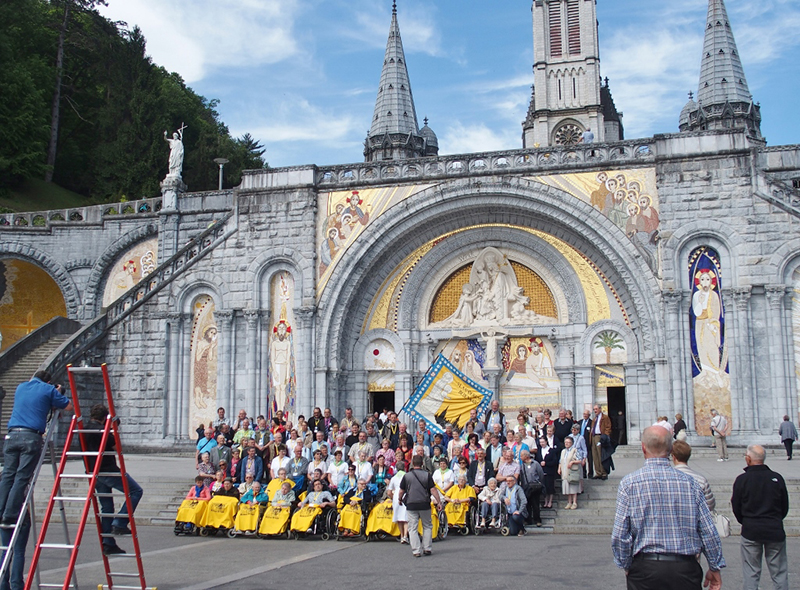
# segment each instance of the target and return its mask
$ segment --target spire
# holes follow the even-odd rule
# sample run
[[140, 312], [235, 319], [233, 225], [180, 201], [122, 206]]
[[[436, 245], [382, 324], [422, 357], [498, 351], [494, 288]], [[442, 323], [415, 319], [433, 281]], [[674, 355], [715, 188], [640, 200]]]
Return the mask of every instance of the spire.
[[729, 102], [752, 102], [752, 97], [749, 91], [745, 76], [723, 0], [709, 0], [708, 10], [698, 95], [698, 101], [704, 105]]
[[373, 137], [387, 133], [412, 133], [417, 134], [419, 130], [415, 109], [398, 22], [396, 2], [393, 2], [392, 17], [378, 93], [369, 135]]
[[696, 103], [691, 95], [683, 108], [679, 120], [679, 128], [681, 132], [699, 131], [718, 129], [744, 129], [748, 136], [759, 141], [763, 141], [760, 128], [761, 117], [759, 105], [754, 103], [746, 81], [744, 72], [723, 0], [709, 0], [699, 86]]
[[391, 22], [377, 97], [371, 126], [366, 139], [364, 153], [365, 161], [392, 160], [438, 155], [438, 145], [435, 134], [426, 126], [423, 133], [419, 128], [398, 22], [396, 0], [393, 0]]

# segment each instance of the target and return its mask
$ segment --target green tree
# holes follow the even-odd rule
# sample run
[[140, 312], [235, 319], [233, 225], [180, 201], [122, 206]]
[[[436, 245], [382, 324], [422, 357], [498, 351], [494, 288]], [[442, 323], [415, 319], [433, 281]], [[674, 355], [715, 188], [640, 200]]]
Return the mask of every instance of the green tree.
[[615, 332], [609, 331], [603, 331], [597, 335], [594, 346], [596, 349], [603, 348], [606, 355], [606, 364], [611, 364], [611, 353], [613, 349], [620, 349], [624, 350], [624, 342]]

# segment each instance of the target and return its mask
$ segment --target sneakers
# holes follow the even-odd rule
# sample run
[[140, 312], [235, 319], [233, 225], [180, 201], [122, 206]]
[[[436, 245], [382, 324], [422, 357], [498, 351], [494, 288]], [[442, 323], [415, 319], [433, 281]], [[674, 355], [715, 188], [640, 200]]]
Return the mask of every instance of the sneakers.
[[121, 527], [113, 526], [112, 529], [112, 533], [115, 535], [131, 535], [132, 533], [130, 529], [126, 526], [125, 527]]
[[721, 458], [719, 458], [718, 457], [717, 462], [722, 462], [725, 460]]
[[479, 526], [482, 528], [486, 528], [486, 523], [485, 518], [482, 518]]
[[493, 519], [490, 521], [489, 528], [495, 528], [497, 527], [497, 523], [495, 519]]
[[116, 545], [103, 545], [103, 554], [107, 556], [114, 555], [122, 554], [126, 554], [126, 551], [121, 548], [115, 544]]

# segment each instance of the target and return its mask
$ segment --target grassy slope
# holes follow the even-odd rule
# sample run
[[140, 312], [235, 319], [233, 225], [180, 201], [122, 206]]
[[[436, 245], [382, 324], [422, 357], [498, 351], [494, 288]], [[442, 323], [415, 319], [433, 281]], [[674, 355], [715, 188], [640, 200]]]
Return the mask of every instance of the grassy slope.
[[98, 203], [86, 197], [51, 183], [46, 183], [42, 180], [36, 179], [30, 179], [16, 189], [12, 189], [8, 196], [0, 197], [0, 206], [18, 212], [44, 211], [54, 209], [62, 209], [80, 207]]

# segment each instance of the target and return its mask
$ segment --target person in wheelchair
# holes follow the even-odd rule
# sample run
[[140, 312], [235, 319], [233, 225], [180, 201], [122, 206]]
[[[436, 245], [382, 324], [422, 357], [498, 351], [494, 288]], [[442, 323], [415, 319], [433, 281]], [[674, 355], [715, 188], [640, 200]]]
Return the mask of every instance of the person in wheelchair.
[[358, 480], [356, 488], [352, 489], [345, 493], [344, 498], [344, 504], [340, 514], [339, 528], [341, 536], [348, 537], [359, 536], [362, 528], [363, 516], [368, 513], [368, 505], [372, 500], [372, 496], [367, 486], [367, 482], [362, 479]]
[[279, 490], [274, 495], [270, 502], [271, 506], [282, 508], [289, 508], [295, 503], [295, 493], [292, 488], [291, 481], [288, 480], [283, 482]]
[[228, 477], [224, 480], [222, 489], [213, 494], [215, 496], [221, 496], [234, 497], [238, 500], [240, 499], [240, 495], [238, 489], [233, 486], [232, 478]]
[[508, 475], [505, 482], [501, 487], [501, 492], [508, 516], [508, 521], [510, 533], [522, 536], [526, 535], [525, 524], [525, 519], [527, 515], [527, 501], [521, 486], [517, 485], [516, 477], [512, 475]]
[[488, 479], [487, 486], [483, 488], [479, 495], [481, 520], [480, 527], [487, 528], [486, 518], [491, 510], [491, 520], [489, 524], [489, 528], [494, 528], [498, 526], [501, 509], [502, 497], [500, 489], [497, 484], [497, 480], [493, 477]]
[[335, 510], [336, 504], [335, 499], [324, 487], [324, 483], [320, 478], [312, 482], [311, 489], [300, 503], [298, 509], [292, 516], [290, 530], [297, 533], [314, 534], [322, 533], [326, 539], [330, 532], [326, 525], [325, 515], [327, 511]]
[[330, 492], [324, 489], [324, 482], [320, 479], [313, 480], [313, 488], [300, 503], [299, 506], [301, 508], [307, 505], [323, 508], [335, 508], [336, 504], [334, 497], [330, 493]]
[[259, 481], [254, 481], [251, 489], [244, 494], [240, 499], [240, 503], [253, 505], [254, 504], [266, 505], [270, 501], [265, 491], [263, 490]]
[[467, 518], [470, 506], [478, 500], [472, 487], [467, 485], [467, 479], [465, 475], [459, 476], [457, 484], [449, 488], [445, 495], [444, 500], [446, 504], [445, 508], [448, 524], [462, 529], [468, 525]]
[[266, 492], [269, 497], [273, 497], [281, 488], [286, 483], [290, 484], [290, 489], [294, 489], [295, 482], [287, 477], [287, 470], [281, 467], [278, 471], [277, 477], [271, 480], [268, 485]]
[[494, 477], [495, 473], [493, 465], [486, 457], [486, 452], [483, 448], [476, 451], [476, 458], [469, 466], [467, 473], [467, 483], [472, 486], [476, 494], [480, 494], [489, 480]]

